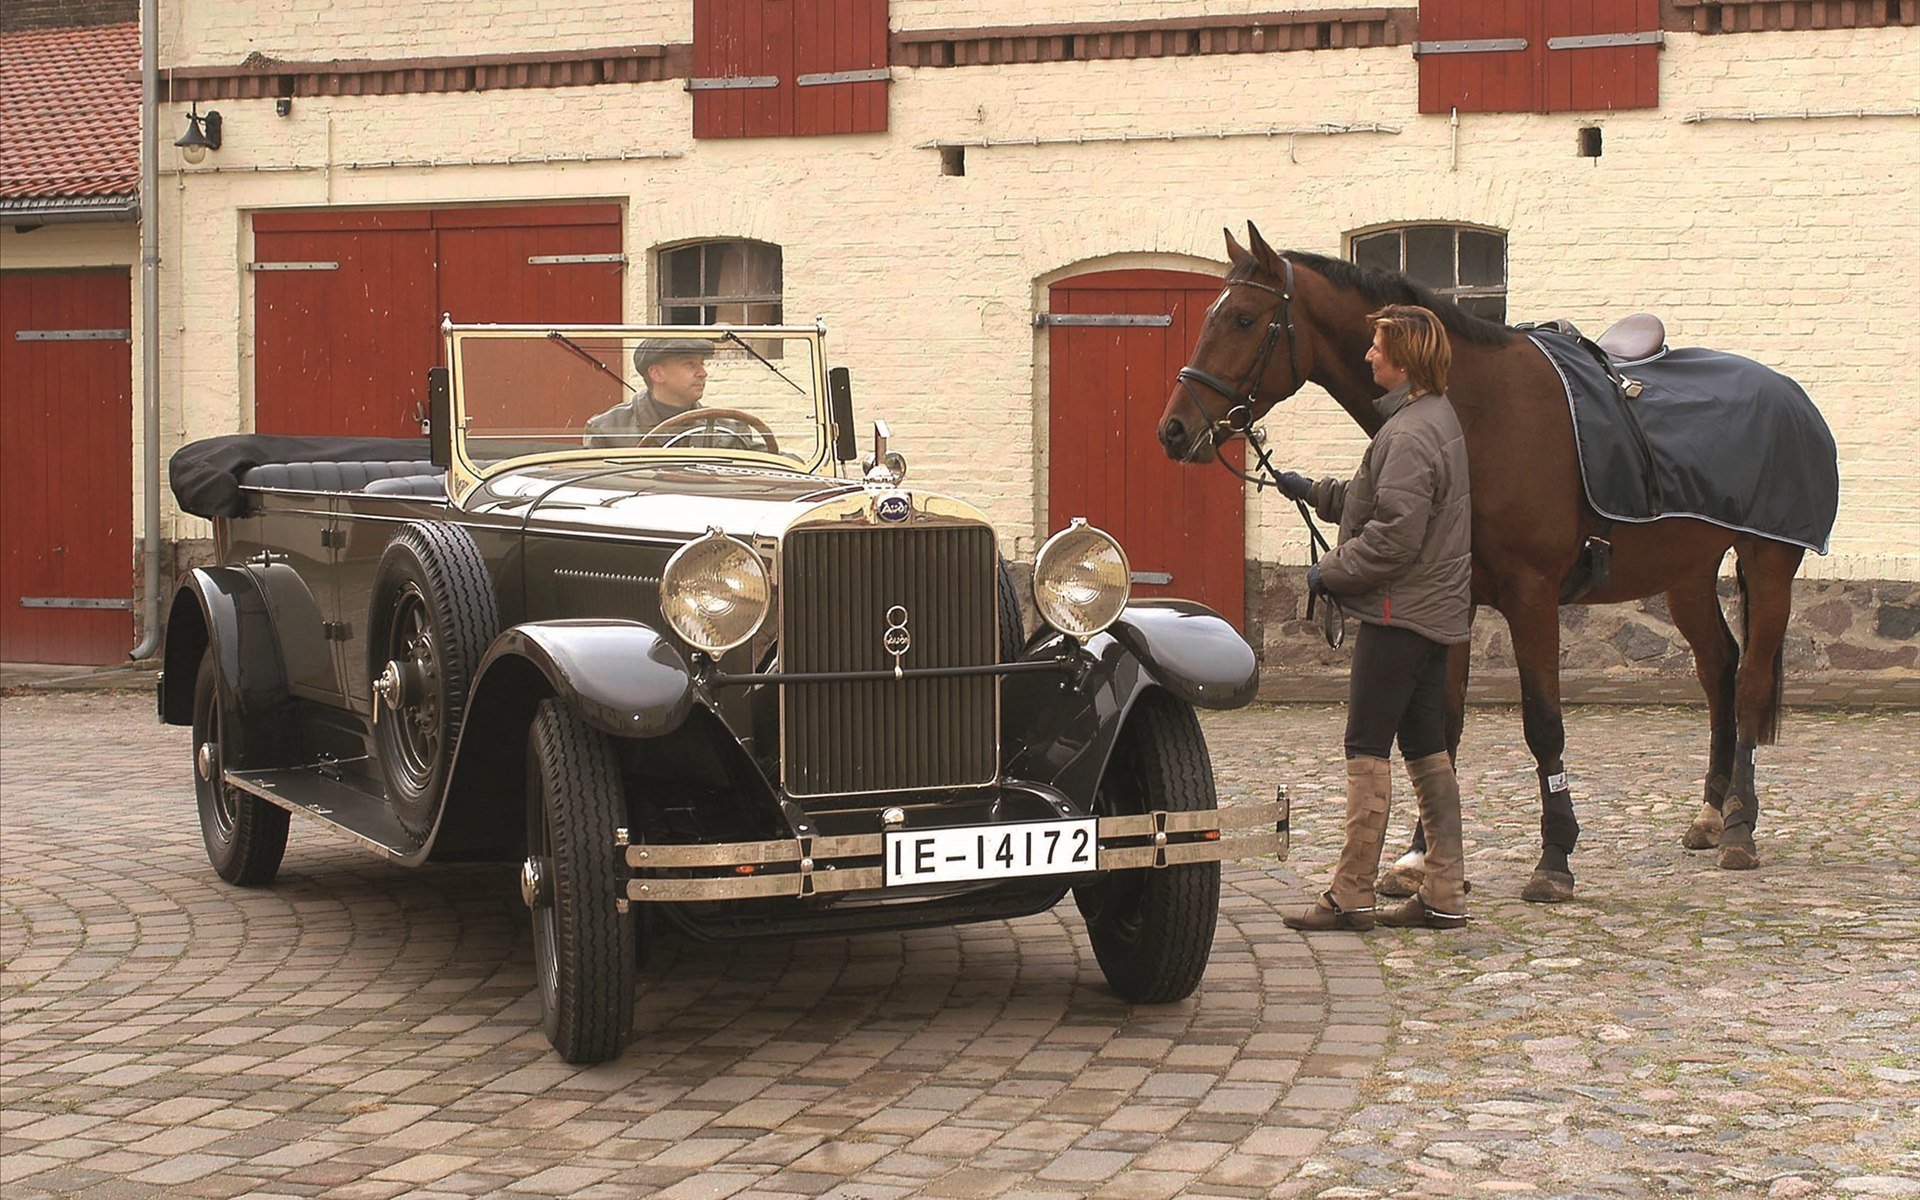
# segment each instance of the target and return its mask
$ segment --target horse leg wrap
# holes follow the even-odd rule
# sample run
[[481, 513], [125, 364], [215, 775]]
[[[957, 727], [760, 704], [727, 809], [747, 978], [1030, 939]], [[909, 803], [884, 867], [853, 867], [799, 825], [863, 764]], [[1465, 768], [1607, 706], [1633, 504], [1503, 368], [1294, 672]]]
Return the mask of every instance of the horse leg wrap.
[[1725, 824], [1721, 842], [1751, 843], [1759, 812], [1755, 780], [1756, 745], [1752, 742], [1743, 741], [1736, 744], [1732, 776], [1726, 787], [1721, 807]]
[[1541, 774], [1542, 809], [1541, 818], [1541, 834], [1543, 846], [1543, 865], [1547, 865], [1547, 859], [1550, 855], [1558, 859], [1553, 869], [1568, 870], [1566, 860], [1575, 850], [1579, 833], [1579, 826], [1575, 816], [1571, 793], [1565, 771]]

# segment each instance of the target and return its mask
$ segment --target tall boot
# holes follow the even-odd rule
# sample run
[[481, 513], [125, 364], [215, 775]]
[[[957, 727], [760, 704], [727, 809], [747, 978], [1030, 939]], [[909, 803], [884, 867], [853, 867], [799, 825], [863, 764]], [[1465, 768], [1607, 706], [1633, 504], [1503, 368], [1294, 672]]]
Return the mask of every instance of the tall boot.
[[1365, 930], [1373, 926], [1375, 902], [1373, 886], [1385, 839], [1391, 788], [1391, 767], [1387, 759], [1362, 756], [1346, 759], [1347, 807], [1344, 844], [1334, 867], [1332, 884], [1317, 903], [1300, 916], [1282, 918], [1292, 928], [1308, 930]]
[[1405, 904], [1377, 915], [1377, 922], [1384, 925], [1456, 928], [1466, 924], [1466, 892], [1462, 825], [1458, 784], [1449, 756], [1443, 752], [1407, 762], [1407, 769], [1417, 797], [1420, 818], [1428, 837], [1425, 878], [1419, 893]]

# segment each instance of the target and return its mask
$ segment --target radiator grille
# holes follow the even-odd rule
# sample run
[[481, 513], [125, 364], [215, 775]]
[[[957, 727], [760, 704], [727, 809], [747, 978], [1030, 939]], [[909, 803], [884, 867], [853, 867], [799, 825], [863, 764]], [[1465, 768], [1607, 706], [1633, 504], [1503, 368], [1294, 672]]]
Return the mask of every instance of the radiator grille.
[[[907, 669], [990, 664], [998, 661], [996, 552], [992, 530], [984, 525], [798, 530], [788, 535], [782, 551], [780, 660], [785, 672], [893, 670], [894, 660], [885, 645], [889, 609], [905, 608], [911, 645], [901, 664]], [[828, 796], [991, 783], [998, 773], [997, 676], [797, 684], [781, 688], [784, 783], [794, 796]]]

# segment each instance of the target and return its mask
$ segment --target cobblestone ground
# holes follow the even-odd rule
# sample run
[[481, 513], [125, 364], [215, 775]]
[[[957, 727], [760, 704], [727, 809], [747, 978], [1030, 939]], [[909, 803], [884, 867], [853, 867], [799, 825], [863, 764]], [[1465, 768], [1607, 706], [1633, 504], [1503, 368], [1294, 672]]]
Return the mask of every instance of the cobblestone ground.
[[1072, 905], [1036, 918], [957, 929], [718, 948], [663, 938], [638, 1007], [636, 1043], [619, 1062], [585, 1070], [556, 1062], [536, 1029], [528, 940], [511, 870], [495, 867], [392, 868], [298, 821], [279, 883], [264, 891], [227, 888], [207, 868], [189, 796], [185, 732], [154, 725], [144, 696], [83, 694], [8, 698], [0, 738], [0, 1185], [6, 1196], [462, 1196], [503, 1192], [588, 1196], [1360, 1196], [1414, 1194], [1920, 1196], [1920, 919], [1914, 915], [1920, 716], [1791, 714], [1782, 747], [1763, 751], [1763, 870], [1733, 875], [1679, 849], [1704, 740], [1696, 712], [1586, 708], [1571, 715], [1569, 755], [1584, 822], [1578, 901], [1544, 909], [1515, 900], [1537, 853], [1532, 775], [1510, 711], [1475, 711], [1463, 763], [1475, 925], [1465, 932], [1297, 936], [1277, 918], [1309, 896], [1337, 845], [1338, 710], [1265, 707], [1206, 719], [1226, 801], [1251, 801], [1290, 781], [1297, 820], [1292, 863], [1231, 869], [1212, 969], [1196, 998], [1168, 1008], [1130, 1008], [1106, 994]]

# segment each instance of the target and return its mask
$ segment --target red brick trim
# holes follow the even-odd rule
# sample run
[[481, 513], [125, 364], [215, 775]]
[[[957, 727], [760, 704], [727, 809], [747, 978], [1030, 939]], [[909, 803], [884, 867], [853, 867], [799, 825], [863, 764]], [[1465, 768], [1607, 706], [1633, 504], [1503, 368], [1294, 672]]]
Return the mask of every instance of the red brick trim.
[[892, 63], [903, 67], [940, 67], [1272, 52], [1405, 45], [1413, 40], [1417, 11], [1410, 8], [1352, 8], [1162, 20], [900, 31], [891, 35]]
[[1662, 26], [1668, 30], [1710, 35], [1767, 31], [1795, 31], [1920, 26], [1920, 0], [1662, 0]]
[[403, 59], [277, 62], [254, 56], [238, 67], [188, 67], [162, 70], [162, 94], [175, 101], [329, 95], [368, 95], [560, 87], [649, 82], [688, 76], [692, 50], [686, 45], [647, 45], [572, 51]]

